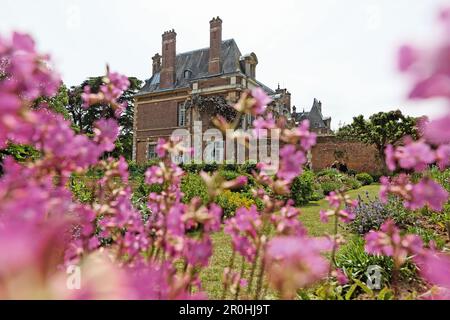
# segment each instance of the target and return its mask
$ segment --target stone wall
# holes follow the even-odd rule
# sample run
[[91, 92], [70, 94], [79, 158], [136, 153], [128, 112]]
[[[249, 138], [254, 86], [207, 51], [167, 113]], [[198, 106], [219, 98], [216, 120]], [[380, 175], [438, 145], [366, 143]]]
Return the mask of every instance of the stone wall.
[[311, 160], [313, 170], [318, 171], [330, 167], [334, 161], [338, 160], [346, 164], [349, 169], [359, 172], [367, 172], [371, 174], [381, 174], [382, 163], [379, 158], [375, 147], [373, 146], [354, 141], [348, 141], [336, 138], [335, 136], [319, 136], [317, 139], [317, 145], [313, 147]]

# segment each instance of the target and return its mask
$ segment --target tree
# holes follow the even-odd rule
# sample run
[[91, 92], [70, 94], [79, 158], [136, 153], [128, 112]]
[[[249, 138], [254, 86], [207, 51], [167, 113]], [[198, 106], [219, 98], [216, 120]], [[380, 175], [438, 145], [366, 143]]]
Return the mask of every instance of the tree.
[[46, 108], [56, 113], [63, 115], [64, 119], [69, 120], [70, 116], [67, 109], [69, 103], [69, 99], [68, 90], [65, 84], [62, 83], [55, 96], [51, 97], [40, 97], [34, 102], [32, 107], [36, 109], [41, 108]]
[[367, 121], [362, 114], [354, 118], [352, 123], [341, 128], [339, 130], [337, 134], [340, 137], [355, 139], [364, 143], [373, 145], [376, 147], [379, 158], [382, 160], [383, 166], [383, 170], [386, 172], [385, 156], [384, 151], [385, 147], [390, 144], [394, 145], [399, 143], [403, 137], [408, 135], [416, 138], [418, 134], [416, 126], [417, 119], [402, 114], [401, 110], [396, 110], [394, 111], [374, 113]]
[[[107, 118], [112, 117], [114, 112], [110, 106], [101, 104], [93, 105], [88, 108], [84, 108], [81, 96], [84, 86], [90, 85], [92, 92], [97, 92], [103, 83], [103, 76], [99, 77], [91, 77], [78, 86], [74, 86], [69, 89], [69, 102], [67, 106], [67, 110], [74, 125], [77, 132], [85, 134], [92, 134], [94, 122], [102, 118]], [[132, 154], [134, 103], [133, 97], [141, 87], [142, 82], [134, 77], [129, 77], [130, 86], [117, 101], [121, 103], [126, 102], [127, 106], [119, 119], [120, 133], [116, 143], [116, 148], [111, 155], [115, 157], [122, 155], [129, 160]]]

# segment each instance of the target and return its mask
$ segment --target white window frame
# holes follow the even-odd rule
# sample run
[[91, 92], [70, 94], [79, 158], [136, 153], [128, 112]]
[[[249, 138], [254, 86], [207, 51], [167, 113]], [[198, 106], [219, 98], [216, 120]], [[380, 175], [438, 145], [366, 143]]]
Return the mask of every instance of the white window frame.
[[185, 102], [183, 102], [178, 104], [178, 126], [181, 127], [185, 127], [186, 125], [187, 120], [186, 117], [186, 107]]
[[[158, 158], [158, 156], [156, 152], [156, 150], [157, 144], [155, 143], [149, 143], [147, 149], [147, 159], [149, 160], [153, 160]], [[154, 148], [153, 155], [153, 157], [150, 156], [150, 152], [151, 148]]]

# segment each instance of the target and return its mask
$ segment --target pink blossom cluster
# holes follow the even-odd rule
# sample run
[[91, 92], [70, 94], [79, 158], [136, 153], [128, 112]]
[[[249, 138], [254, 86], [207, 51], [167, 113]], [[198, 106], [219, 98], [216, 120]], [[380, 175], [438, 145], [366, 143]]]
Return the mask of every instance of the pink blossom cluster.
[[365, 247], [366, 252], [376, 255], [382, 255], [392, 257], [397, 271], [407, 260], [410, 256], [419, 268], [420, 275], [424, 279], [436, 287], [424, 295], [423, 298], [428, 299], [448, 299], [450, 288], [450, 280], [449, 276], [450, 264], [450, 255], [436, 251], [433, 247], [429, 249], [425, 247], [422, 240], [419, 236], [411, 234], [402, 235], [399, 229], [392, 220], [388, 220], [381, 226], [380, 231], [370, 231], [365, 237], [366, 244]]
[[103, 80], [103, 84], [99, 87], [99, 92], [95, 93], [91, 93], [91, 87], [87, 85], [84, 87], [84, 91], [82, 95], [82, 99], [86, 108], [92, 105], [99, 104], [103, 104], [110, 105], [115, 111], [115, 115], [118, 119], [126, 107], [126, 102], [120, 103], [119, 104], [118, 100], [121, 96], [125, 90], [127, 90], [130, 85], [129, 79], [125, 76], [115, 72], [110, 72], [109, 67], [107, 67], [107, 73]]
[[422, 179], [416, 184], [412, 183], [408, 175], [404, 174], [401, 174], [390, 179], [387, 177], [382, 177], [380, 180], [381, 184], [380, 195], [380, 199], [387, 203], [389, 194], [395, 195], [401, 197], [404, 201], [404, 206], [409, 209], [416, 210], [426, 206], [435, 211], [442, 211], [443, 207], [448, 199], [448, 192], [439, 184], [430, 178], [426, 177]]
[[331, 250], [330, 244], [327, 240], [316, 239], [305, 236], [289, 236], [285, 237], [277, 237], [269, 241], [265, 254], [265, 263], [268, 274], [268, 280], [278, 291], [282, 293], [284, 299], [290, 299], [296, 296], [298, 288], [304, 288], [326, 277], [329, 266], [329, 262], [324, 257], [321, 253]]
[[338, 218], [344, 223], [348, 223], [355, 219], [355, 214], [354, 210], [357, 205], [357, 200], [353, 200], [347, 195], [339, 191], [333, 191], [325, 198], [328, 202], [331, 209], [329, 210], [320, 210], [320, 220], [325, 223], [329, 222], [329, 218], [334, 216]]

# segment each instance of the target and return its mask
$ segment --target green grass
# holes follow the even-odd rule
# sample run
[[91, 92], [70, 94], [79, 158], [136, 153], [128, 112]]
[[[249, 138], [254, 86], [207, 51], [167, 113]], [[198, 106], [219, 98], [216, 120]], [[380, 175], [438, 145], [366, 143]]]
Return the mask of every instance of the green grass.
[[[214, 250], [209, 267], [203, 271], [201, 276], [203, 287], [210, 299], [220, 299], [222, 295], [222, 277], [224, 268], [228, 267], [232, 252], [231, 248], [230, 237], [223, 232], [218, 232], [213, 235], [213, 240]], [[320, 221], [319, 216], [319, 210], [328, 208], [328, 202], [324, 198], [323, 200], [311, 202], [307, 205], [300, 208], [302, 213], [301, 220], [307, 229], [310, 235], [315, 236], [321, 236], [332, 232], [332, 223], [325, 224]], [[352, 190], [347, 193], [354, 199], [359, 195], [364, 195], [367, 191], [372, 198], [378, 196], [379, 185], [369, 185], [356, 190]], [[241, 262], [240, 259], [234, 264], [240, 267]], [[249, 270], [251, 266], [247, 266], [247, 273]], [[342, 229], [341, 233], [346, 233]], [[245, 299], [245, 296], [240, 297]], [[234, 298], [229, 296], [227, 298]]]

